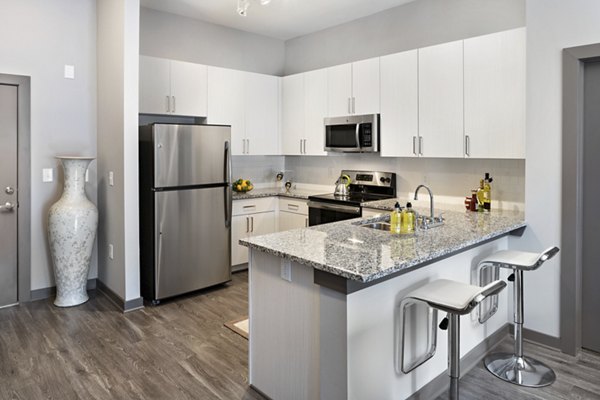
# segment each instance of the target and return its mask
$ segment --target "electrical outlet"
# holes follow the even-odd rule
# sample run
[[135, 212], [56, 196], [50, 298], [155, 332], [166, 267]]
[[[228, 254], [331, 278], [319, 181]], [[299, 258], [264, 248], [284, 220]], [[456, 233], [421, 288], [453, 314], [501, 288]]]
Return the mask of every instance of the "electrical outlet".
[[41, 171], [43, 172], [42, 176], [43, 180], [43, 182], [52, 182], [53, 180], [53, 169], [51, 168], [45, 168]]
[[113, 260], [114, 258], [114, 249], [113, 244], [109, 244], [108, 247], [108, 253], [109, 259]]
[[64, 78], [69, 79], [75, 79], [75, 66], [73, 65], [66, 65], [68, 64], [64, 65]]
[[281, 278], [289, 282], [293, 281], [292, 280], [291, 273], [291, 261], [286, 259], [282, 259], [281, 262]]

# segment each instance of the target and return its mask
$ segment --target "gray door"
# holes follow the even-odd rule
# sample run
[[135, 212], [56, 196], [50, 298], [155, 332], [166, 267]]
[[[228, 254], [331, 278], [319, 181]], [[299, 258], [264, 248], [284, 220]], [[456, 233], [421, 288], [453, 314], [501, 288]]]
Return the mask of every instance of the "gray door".
[[2, 151], [0, 158], [0, 281], [0, 307], [17, 303], [17, 247], [17, 127], [18, 113], [17, 104], [17, 86], [0, 84], [0, 144]]
[[599, 198], [600, 200], [600, 181], [599, 177], [600, 165], [600, 63], [585, 63], [584, 112], [583, 181], [583, 235], [582, 258], [583, 263], [582, 272], [582, 347], [595, 351], [600, 353], [600, 253], [599, 249], [600, 215]]
[[155, 212], [156, 252], [156, 298], [161, 299], [203, 288], [231, 280], [231, 247], [230, 224], [231, 206], [228, 194], [229, 186], [208, 188], [156, 192]]
[[155, 178], [154, 187], [172, 187], [192, 185], [222, 183], [227, 181], [226, 171], [227, 153], [226, 147], [230, 140], [230, 127], [223, 126], [173, 125], [158, 125], [154, 126]]

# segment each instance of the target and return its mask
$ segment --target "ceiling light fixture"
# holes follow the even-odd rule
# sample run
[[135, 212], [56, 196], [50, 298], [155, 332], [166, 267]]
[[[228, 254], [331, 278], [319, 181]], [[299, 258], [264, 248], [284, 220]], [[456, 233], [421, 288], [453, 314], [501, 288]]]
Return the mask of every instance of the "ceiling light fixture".
[[[247, 12], [250, 5], [250, 0], [237, 0], [237, 12], [240, 16], [245, 17], [247, 16]], [[268, 5], [271, 1], [272, 0], [258, 0], [261, 5]]]

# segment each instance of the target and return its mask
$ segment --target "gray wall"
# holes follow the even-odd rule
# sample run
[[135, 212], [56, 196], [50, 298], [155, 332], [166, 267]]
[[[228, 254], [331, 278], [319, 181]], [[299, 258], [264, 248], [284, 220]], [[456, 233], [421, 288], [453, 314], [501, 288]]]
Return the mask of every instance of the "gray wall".
[[[99, 222], [98, 236], [99, 250], [98, 262], [99, 266], [98, 277], [107, 287], [124, 300], [131, 300], [139, 298], [139, 226], [138, 181], [138, 122], [139, 0], [102, 0], [97, 2], [98, 100], [98, 123], [97, 127], [98, 163], [98, 190]], [[114, 245], [114, 259], [108, 257], [108, 244]], [[114, 187], [108, 184], [109, 171], [114, 172]]]
[[[514, 240], [511, 246], [532, 251], [540, 251], [552, 245], [560, 246], [562, 190], [561, 184], [562, 130], [562, 49], [582, 45], [600, 43], [600, 26], [597, 19], [600, 14], [600, 3], [596, 0], [527, 0], [527, 130], [526, 153], [526, 214], [528, 226], [523, 237]], [[555, 337], [560, 336], [560, 276], [561, 252], [537, 271], [528, 273], [525, 294], [525, 327]], [[566, 225], [572, 221], [562, 221]]]
[[419, 0], [398, 7], [318, 32], [286, 41], [285, 75], [291, 74], [407, 50], [519, 27], [525, 26], [525, 0]]
[[184, 61], [281, 76], [283, 72], [285, 50], [283, 41], [189, 18], [146, 8], [141, 8], [140, 23], [140, 54], [144, 55], [174, 59]]
[[[48, 207], [59, 198], [62, 192], [62, 169], [54, 156], [64, 154], [96, 156], [96, 25], [94, 0], [21, 0], [17, 1], [2, 1], [0, 18], [0, 73], [31, 76], [31, 290], [54, 286], [53, 268], [47, 244], [46, 224]], [[90, 165], [89, 181], [86, 185], [86, 191], [91, 201], [96, 203], [96, 161]], [[64, 64], [75, 64], [75, 80], [63, 79]], [[55, 181], [50, 183], [42, 183], [42, 168], [53, 168]], [[89, 278], [95, 278], [97, 273], [96, 253], [94, 253]]]

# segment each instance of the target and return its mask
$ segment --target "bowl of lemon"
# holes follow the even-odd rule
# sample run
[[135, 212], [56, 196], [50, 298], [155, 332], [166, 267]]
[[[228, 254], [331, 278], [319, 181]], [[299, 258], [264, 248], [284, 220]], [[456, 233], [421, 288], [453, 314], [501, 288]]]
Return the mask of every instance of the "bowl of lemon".
[[252, 183], [248, 180], [240, 178], [233, 183], [232, 186], [233, 191], [241, 193], [250, 192], [253, 188], [253, 187]]

